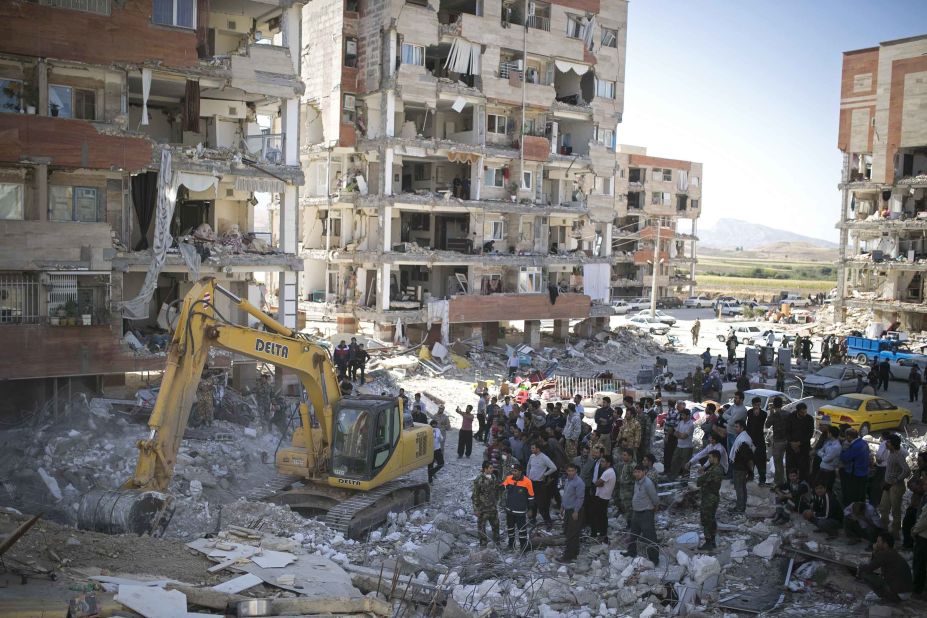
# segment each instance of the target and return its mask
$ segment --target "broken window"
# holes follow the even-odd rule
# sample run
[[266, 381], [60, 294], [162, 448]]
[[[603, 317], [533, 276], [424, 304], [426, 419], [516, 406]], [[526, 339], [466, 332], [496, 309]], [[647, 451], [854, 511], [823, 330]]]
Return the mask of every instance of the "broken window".
[[52, 186], [49, 189], [49, 219], [55, 221], [65, 221], [96, 222], [100, 221], [100, 193], [98, 189], [89, 187]]
[[187, 28], [192, 29], [196, 27], [196, 0], [153, 0], [152, 15], [152, 21], [157, 24]]
[[345, 39], [344, 62], [344, 66], [353, 68], [357, 68], [357, 62], [358, 58], [357, 53], [357, 39], [354, 37], [348, 37]]
[[0, 79], [0, 112], [14, 112], [18, 113], [23, 111], [23, 82], [19, 80], [5, 79]]
[[412, 44], [403, 43], [401, 54], [401, 62], [405, 64], [425, 66], [425, 50], [424, 46]]
[[580, 39], [582, 38], [584, 29], [581, 17], [567, 14], [567, 18], [566, 37]]
[[662, 177], [663, 181], [668, 182], [672, 181], [672, 170], [670, 169], [663, 169], [662, 172]]
[[687, 207], [688, 196], [680, 195], [677, 198], [677, 211], [685, 211]]
[[601, 47], [606, 47], [617, 48], [617, 30], [610, 29], [606, 28], [602, 28], [601, 37]]
[[0, 220], [21, 220], [24, 218], [23, 197], [23, 185], [10, 183], [0, 183]]
[[602, 129], [597, 127], [595, 140], [610, 149], [615, 148], [615, 131], [612, 129]]
[[59, 85], [49, 85], [49, 115], [54, 117], [71, 118], [94, 120], [96, 111], [96, 93], [92, 90], [80, 89]]
[[345, 93], [343, 95], [342, 110], [342, 122], [350, 124], [354, 122], [356, 117], [356, 98], [354, 94]]
[[920, 273], [915, 273], [907, 287], [907, 300], [912, 301], [918, 301], [921, 299], [922, 289], [922, 278]]
[[629, 183], [643, 183], [645, 179], [645, 169], [641, 168], [629, 168]]

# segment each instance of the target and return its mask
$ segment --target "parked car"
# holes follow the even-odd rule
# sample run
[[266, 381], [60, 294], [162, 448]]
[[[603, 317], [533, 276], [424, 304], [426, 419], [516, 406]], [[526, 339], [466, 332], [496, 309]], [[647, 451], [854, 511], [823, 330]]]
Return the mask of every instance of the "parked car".
[[628, 300], [627, 303], [630, 311], [640, 310], [650, 307], [650, 299], [641, 297], [642, 298], [633, 298]]
[[850, 364], [839, 364], [825, 367], [813, 374], [807, 375], [804, 379], [804, 385], [805, 393], [833, 400], [843, 393], [851, 393], [856, 391], [859, 376], [866, 378], [868, 374], [868, 368]]
[[768, 335], [772, 332], [774, 340], [773, 348], [787, 347], [791, 347], [796, 336], [789, 334], [775, 331], [768, 329], [763, 331], [759, 337], [754, 338], [753, 344], [757, 347], [766, 347], [768, 342]]
[[678, 297], [674, 296], [668, 296], [656, 299], [656, 308], [669, 309], [677, 309], [683, 307], [683, 303]]
[[665, 335], [669, 332], [670, 327], [657, 319], [652, 318], [648, 315], [636, 315], [625, 319], [621, 325], [642, 330], [651, 334]]
[[[695, 424], [700, 424], [704, 419], [704, 412], [708, 403], [714, 403], [718, 411], [722, 407], [715, 401], [706, 399], [701, 402], [695, 402], [687, 400], [684, 402], [687, 409], [689, 409], [691, 413], [692, 419]], [[661, 428], [664, 426], [667, 414], [667, 410], [659, 414], [655, 420], [656, 426]]]
[[910, 358], [903, 358], [889, 361], [890, 367], [890, 379], [907, 382], [909, 379], [911, 369], [913, 365], [917, 365], [922, 374], [927, 368], [927, 360], [923, 360]]
[[[758, 341], [762, 336], [762, 330], [759, 326], [753, 325], [738, 325], [732, 329], [740, 344], [745, 345], [752, 345]], [[728, 333], [717, 334], [717, 341], [724, 343], [727, 339]]]
[[743, 311], [743, 307], [739, 303], [729, 302], [723, 302], [719, 304], [720, 316], [737, 316], [742, 315]]
[[874, 431], [898, 428], [904, 430], [912, 418], [912, 412], [906, 408], [898, 406], [882, 397], [853, 393], [837, 397], [820, 408], [820, 413], [830, 415], [832, 425], [838, 425], [846, 424], [859, 431], [860, 435], [866, 435]]
[[626, 301], [620, 300], [613, 300], [610, 304], [614, 315], [624, 315], [628, 314], [630, 310], [629, 305]]
[[786, 294], [780, 299], [779, 304], [786, 303], [794, 307], [805, 307], [810, 304], [810, 300], [805, 296], [789, 293], [791, 294]]
[[714, 301], [706, 296], [698, 296], [696, 297], [688, 297], [683, 303], [684, 307], [689, 308], [710, 308], [714, 306]]
[[[669, 326], [673, 326], [676, 322], [676, 318], [665, 313], [658, 309], [654, 313], [654, 317], [659, 321]], [[641, 310], [637, 315], [650, 317], [651, 313], [649, 309]]]

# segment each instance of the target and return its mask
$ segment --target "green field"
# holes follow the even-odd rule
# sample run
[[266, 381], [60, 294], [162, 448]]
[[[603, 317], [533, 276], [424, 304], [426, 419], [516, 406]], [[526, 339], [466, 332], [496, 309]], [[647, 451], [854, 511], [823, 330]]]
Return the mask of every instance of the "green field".
[[781, 291], [793, 292], [805, 295], [811, 293], [828, 292], [836, 286], [836, 280], [807, 279], [749, 278], [749, 277], [696, 274], [698, 292], [703, 293], [717, 292], [722, 293], [729, 293], [736, 296], [738, 292], [748, 292], [756, 294], [777, 294]]
[[697, 273], [701, 279], [701, 275], [739, 278], [781, 280], [800, 280], [825, 281], [836, 278], [836, 268], [830, 261], [818, 261], [740, 258], [731, 256], [709, 256], [698, 257]]

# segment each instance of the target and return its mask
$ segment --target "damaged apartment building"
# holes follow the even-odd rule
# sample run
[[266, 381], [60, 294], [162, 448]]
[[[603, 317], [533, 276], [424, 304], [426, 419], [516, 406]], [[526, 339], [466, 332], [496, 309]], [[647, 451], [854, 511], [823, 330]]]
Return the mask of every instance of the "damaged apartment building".
[[[162, 345], [169, 314], [164, 308], [182, 297], [197, 277], [212, 275], [237, 294], [278, 313], [283, 322], [296, 327], [298, 274], [303, 265], [297, 254], [297, 194], [303, 179], [298, 153], [299, 99], [304, 90], [299, 75], [301, 2], [269, 0], [11, 0], [0, 4], [0, 331], [0, 348], [18, 351], [0, 360], [0, 382], [27, 401], [39, 400], [85, 379], [90, 387], [121, 380], [126, 372], [163, 368], [164, 357], [131, 352], [124, 338], [153, 350]], [[213, 299], [222, 314], [235, 318], [225, 299]]]
[[[303, 75], [305, 86], [300, 154], [307, 182], [300, 196], [302, 254], [306, 259], [302, 287], [309, 316], [337, 316], [339, 332], [355, 332], [360, 321], [374, 323], [376, 335], [391, 341], [397, 327], [442, 321], [462, 337], [477, 333], [493, 341], [500, 322], [525, 321], [526, 340], [537, 343], [541, 319], [554, 319], [555, 336], [565, 336], [570, 319], [607, 316], [611, 294], [633, 295], [649, 287], [654, 247], [656, 217], [665, 218], [657, 285], [687, 284], [693, 274], [686, 260], [694, 261], [694, 229], [677, 237], [674, 223], [680, 215], [693, 221], [699, 212], [697, 179], [679, 184], [678, 169], [693, 177], [690, 163], [650, 160], [642, 149], [620, 150], [615, 137], [623, 112], [627, 9], [626, 0], [509, 1], [505, 0], [315, 0], [305, 7], [303, 17]], [[629, 175], [637, 158], [636, 178]]]
[[872, 309], [877, 320], [886, 324], [899, 323], [902, 329], [919, 331], [927, 329], [927, 141], [927, 35], [882, 43], [877, 47], [845, 52], [842, 71], [838, 145], [844, 157], [840, 189], [842, 193], [841, 219], [837, 225], [840, 231], [840, 273], [835, 304], [839, 315], [845, 316], [847, 307]]

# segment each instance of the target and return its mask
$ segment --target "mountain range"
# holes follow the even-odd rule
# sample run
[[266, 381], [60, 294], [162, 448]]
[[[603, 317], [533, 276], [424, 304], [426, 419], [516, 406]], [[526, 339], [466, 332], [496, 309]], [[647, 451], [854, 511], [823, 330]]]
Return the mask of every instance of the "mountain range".
[[838, 248], [837, 243], [763, 225], [736, 219], [721, 218], [711, 227], [699, 228], [697, 234], [700, 246], [722, 249], [733, 249], [740, 247], [751, 249], [778, 243], [801, 243], [823, 248]]

